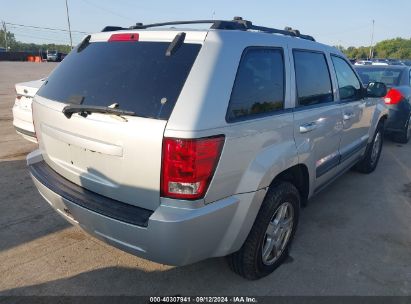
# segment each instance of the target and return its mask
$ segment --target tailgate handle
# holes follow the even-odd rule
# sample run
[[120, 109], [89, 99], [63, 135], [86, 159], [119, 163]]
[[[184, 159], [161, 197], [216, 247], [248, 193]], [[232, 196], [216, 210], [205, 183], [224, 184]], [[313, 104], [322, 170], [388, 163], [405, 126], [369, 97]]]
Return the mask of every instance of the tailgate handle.
[[41, 127], [43, 132], [47, 135], [57, 140], [79, 147], [84, 148], [88, 150], [97, 152], [102, 154], [123, 157], [123, 147], [115, 145], [94, 139], [88, 138], [75, 134], [65, 131], [54, 128], [44, 124], [42, 124]]

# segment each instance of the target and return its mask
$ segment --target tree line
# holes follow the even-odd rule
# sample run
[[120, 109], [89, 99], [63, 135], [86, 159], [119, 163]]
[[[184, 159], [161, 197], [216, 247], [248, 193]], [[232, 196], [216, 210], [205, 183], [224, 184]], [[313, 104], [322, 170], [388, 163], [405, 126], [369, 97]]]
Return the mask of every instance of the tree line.
[[[65, 54], [69, 53], [71, 49], [69, 45], [57, 44], [52, 43], [46, 44], [24, 43], [16, 40], [15, 35], [11, 32], [7, 31], [7, 47], [9, 51], [20, 51], [31, 52], [36, 53], [40, 51], [53, 50], [57, 50], [57, 51]], [[5, 33], [3, 30], [0, 30], [0, 48], [6, 48]]]
[[[376, 44], [373, 48], [373, 58], [378, 58], [401, 59], [411, 59], [411, 39], [396, 38], [382, 41]], [[351, 47], [345, 48], [341, 46], [337, 46], [348, 58], [355, 59], [365, 59], [370, 58], [370, 47], [366, 47], [362, 46], [357, 48], [355, 47]]]

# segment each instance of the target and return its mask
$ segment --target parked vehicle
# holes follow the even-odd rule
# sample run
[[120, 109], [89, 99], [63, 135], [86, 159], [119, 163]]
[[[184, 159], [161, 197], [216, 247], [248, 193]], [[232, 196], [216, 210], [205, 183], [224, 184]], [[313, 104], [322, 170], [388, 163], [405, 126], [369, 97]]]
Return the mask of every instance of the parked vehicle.
[[[383, 83], [371, 83], [366, 90], [349, 62], [339, 50], [316, 42], [312, 37], [291, 29], [280, 30], [257, 26], [239, 17], [231, 21], [202, 21], [174, 22], [151, 25], [138, 24], [132, 28], [89, 35], [75, 48], [49, 77], [36, 96], [33, 105], [36, 132], [40, 148], [29, 155], [27, 160], [34, 183], [47, 202], [70, 222], [79, 225], [94, 236], [135, 255], [165, 264], [184, 265], [211, 257], [228, 256], [230, 266], [237, 273], [248, 279], [256, 279], [268, 275], [285, 260], [296, 230], [301, 206], [338, 176], [355, 165], [360, 172], [369, 173], [376, 168], [382, 148], [382, 133], [387, 111], [382, 98], [387, 92]], [[210, 30], [167, 29], [163, 27], [189, 23], [212, 23]]]
[[363, 83], [374, 82], [376, 81], [385, 83], [389, 90], [385, 99], [385, 102], [389, 109], [388, 119], [385, 126], [386, 132], [392, 136], [394, 140], [402, 143], [406, 143], [410, 140], [411, 134], [411, 67], [405, 66], [380, 66], [376, 67], [356, 67], [357, 71], [362, 79]]
[[401, 60], [401, 62], [402, 64], [407, 66], [411, 66], [411, 60]]
[[396, 65], [400, 66], [404, 65], [402, 61], [398, 59], [387, 59], [388, 66], [389, 65]]
[[47, 61], [51, 62], [55, 62], [59, 61], [59, 55], [57, 50], [47, 50], [46, 55], [47, 53]]
[[380, 58], [372, 58], [369, 60], [373, 63], [383, 63], [388, 65], [388, 59]]
[[33, 98], [37, 92], [39, 88], [44, 84], [45, 78], [40, 80], [31, 81], [29, 82], [19, 83], [15, 85], [16, 97], [14, 105], [12, 110], [13, 114], [13, 124], [18, 134], [22, 135], [26, 139], [33, 142], [37, 143], [37, 138], [36, 140], [32, 116], [32, 104]]
[[372, 65], [383, 66], [387, 66], [390, 64], [387, 62], [372, 62]]
[[368, 60], [358, 60], [353, 64], [356, 65], [372, 65], [373, 63], [372, 61]]

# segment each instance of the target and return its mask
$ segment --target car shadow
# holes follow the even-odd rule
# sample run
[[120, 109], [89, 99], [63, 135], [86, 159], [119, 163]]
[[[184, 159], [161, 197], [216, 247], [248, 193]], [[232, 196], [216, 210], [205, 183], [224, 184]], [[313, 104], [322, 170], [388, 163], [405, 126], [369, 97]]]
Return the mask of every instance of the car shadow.
[[[201, 294], [210, 295], [210, 291], [217, 291], [225, 294], [236, 294], [243, 288], [249, 288], [253, 283], [245, 280], [230, 272], [223, 258], [214, 258], [191, 265], [180, 267], [172, 267], [166, 270], [156, 271], [151, 271], [137, 267], [132, 268], [122, 267], [108, 267], [80, 273], [69, 277], [34, 285], [11, 289], [0, 292], [0, 296], [6, 296], [55, 295], [59, 296], [68, 295], [135, 295], [197, 295]], [[255, 290], [255, 294], [261, 294], [262, 290]]]
[[24, 244], [41, 237], [69, 227], [70, 225], [59, 216], [55, 214], [54, 210], [49, 206], [39, 194], [30, 177], [25, 160], [0, 160], [0, 183], [1, 187], [0, 196], [0, 251], [2, 251]]

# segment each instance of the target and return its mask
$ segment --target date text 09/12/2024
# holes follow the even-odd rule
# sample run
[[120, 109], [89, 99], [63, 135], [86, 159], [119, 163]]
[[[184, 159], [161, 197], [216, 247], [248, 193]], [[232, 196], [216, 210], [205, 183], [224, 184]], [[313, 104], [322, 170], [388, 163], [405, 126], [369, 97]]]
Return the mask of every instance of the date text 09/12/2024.
[[239, 296], [226, 297], [224, 296], [198, 296], [194, 297], [182, 296], [165, 296], [163, 297], [160, 296], [156, 297], [150, 297], [149, 303], [259, 303], [255, 297]]

